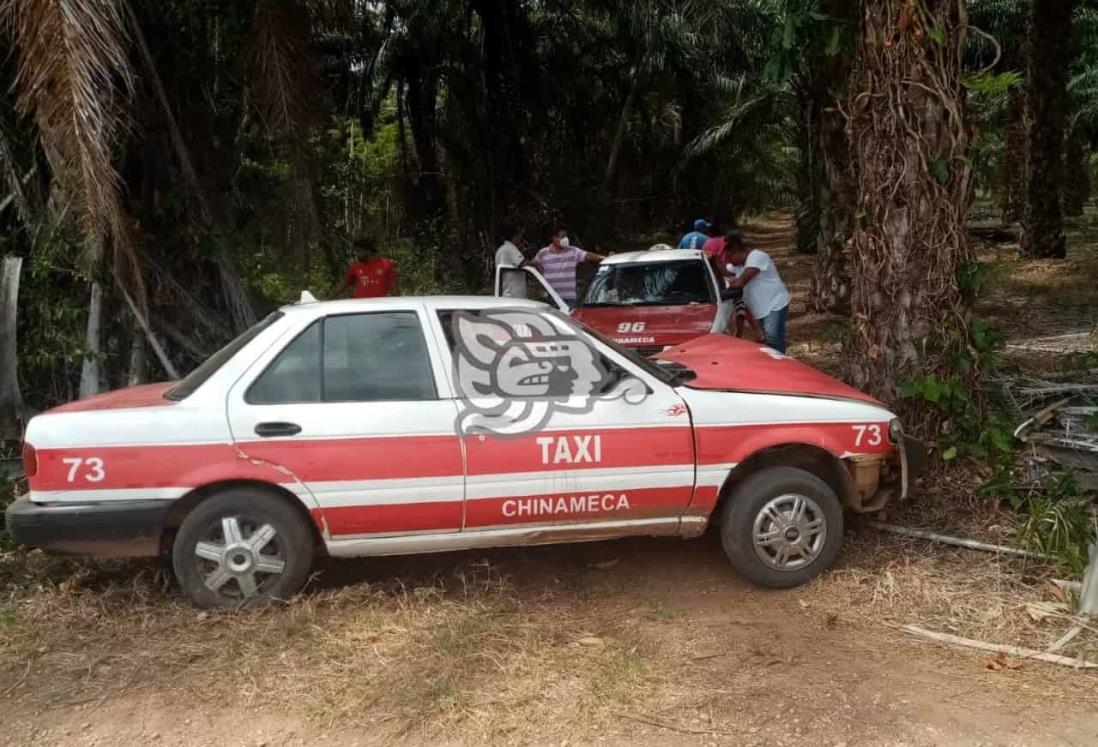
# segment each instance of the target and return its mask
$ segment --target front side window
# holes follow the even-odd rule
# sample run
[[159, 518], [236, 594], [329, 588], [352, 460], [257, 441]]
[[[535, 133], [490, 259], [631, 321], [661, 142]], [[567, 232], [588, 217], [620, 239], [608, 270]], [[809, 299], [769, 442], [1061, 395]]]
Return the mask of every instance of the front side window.
[[412, 401], [438, 399], [426, 342], [419, 319], [414, 311], [330, 316], [325, 320], [323, 362], [324, 376], [324, 400], [331, 402], [368, 401]]
[[[577, 378], [582, 377], [595, 383], [589, 394], [605, 395], [630, 374], [626, 370], [601, 352], [587, 336], [594, 336], [660, 379], [666, 380], [663, 371], [647, 360], [623, 348], [555, 309], [488, 309], [462, 312], [468, 316], [484, 318], [487, 323], [480, 328], [481, 341], [491, 344], [471, 345], [465, 340], [459, 353], [454, 325], [455, 310], [443, 310], [437, 312], [450, 350], [474, 367], [459, 369], [466, 375], [475, 369], [486, 371], [490, 382], [473, 382], [480, 394], [495, 394], [511, 399], [558, 397], [572, 393]], [[511, 343], [522, 343], [527, 355], [509, 355], [508, 350]], [[539, 362], [553, 363], [552, 371], [545, 374]]]
[[244, 399], [251, 404], [273, 404], [333, 402], [412, 401], [438, 399], [426, 343], [418, 317], [414, 312], [378, 312], [334, 316], [315, 322], [286, 347], [251, 386]]
[[693, 259], [679, 261], [615, 264], [601, 264], [584, 297], [582, 306], [642, 306], [707, 304], [715, 302], [708, 269], [704, 262]]
[[322, 321], [316, 321], [283, 349], [248, 390], [246, 400], [252, 404], [312, 403], [321, 402], [321, 379], [319, 351], [322, 333]]

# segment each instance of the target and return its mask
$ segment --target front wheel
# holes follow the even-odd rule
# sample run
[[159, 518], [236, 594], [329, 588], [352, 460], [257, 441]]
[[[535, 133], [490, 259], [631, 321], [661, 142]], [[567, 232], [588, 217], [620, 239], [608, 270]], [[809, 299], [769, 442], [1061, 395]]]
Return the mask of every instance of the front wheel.
[[197, 606], [208, 608], [253, 605], [290, 597], [304, 585], [313, 562], [314, 552], [312, 535], [304, 519], [282, 499], [264, 491], [252, 488], [235, 488], [216, 495], [199, 504], [184, 520], [175, 537], [172, 554], [175, 574], [183, 590]]
[[721, 537], [724, 550], [737, 571], [755, 584], [773, 588], [787, 588], [805, 583], [829, 568], [839, 551], [843, 530], [843, 513], [841, 503], [833, 490], [819, 478], [804, 470], [787, 467], [778, 467], [764, 470], [748, 477], [729, 496], [722, 515]]

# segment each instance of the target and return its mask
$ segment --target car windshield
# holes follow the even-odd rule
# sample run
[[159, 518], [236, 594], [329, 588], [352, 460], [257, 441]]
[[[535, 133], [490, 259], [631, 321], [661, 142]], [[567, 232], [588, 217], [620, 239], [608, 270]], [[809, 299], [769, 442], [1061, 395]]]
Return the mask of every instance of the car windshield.
[[247, 330], [215, 353], [193, 370], [174, 387], [166, 392], [164, 398], [172, 400], [182, 400], [189, 396], [203, 384], [240, 350], [262, 332], [283, 316], [282, 312], [274, 312]]
[[580, 305], [587, 307], [638, 305], [642, 306], [703, 304], [714, 303], [713, 291], [705, 262], [697, 259], [614, 264], [601, 264]]
[[676, 373], [663, 368], [652, 360], [644, 357], [612, 340], [591, 327], [574, 318], [553, 310], [549, 312], [570, 326], [579, 327], [587, 334], [597, 339], [608, 347], [662, 382], [669, 384], [676, 384]]

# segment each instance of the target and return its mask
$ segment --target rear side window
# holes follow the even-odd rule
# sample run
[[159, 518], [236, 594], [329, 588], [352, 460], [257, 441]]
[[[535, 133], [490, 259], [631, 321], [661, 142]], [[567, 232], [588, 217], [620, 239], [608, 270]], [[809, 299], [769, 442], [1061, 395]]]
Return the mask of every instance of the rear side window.
[[434, 377], [421, 324], [416, 314], [409, 312], [395, 312], [336, 316], [325, 319], [323, 360], [324, 380], [324, 400], [330, 402], [371, 401], [412, 401], [437, 399]]
[[244, 398], [251, 404], [276, 404], [330, 402], [411, 401], [438, 399], [426, 343], [418, 317], [414, 312], [379, 312], [375, 313], [333, 316], [316, 322], [303, 332], [283, 350], [252, 385]]
[[203, 384], [246, 345], [284, 315], [276, 311], [246, 331], [212, 355], [165, 394], [166, 398], [172, 400], [182, 400], [189, 396]]

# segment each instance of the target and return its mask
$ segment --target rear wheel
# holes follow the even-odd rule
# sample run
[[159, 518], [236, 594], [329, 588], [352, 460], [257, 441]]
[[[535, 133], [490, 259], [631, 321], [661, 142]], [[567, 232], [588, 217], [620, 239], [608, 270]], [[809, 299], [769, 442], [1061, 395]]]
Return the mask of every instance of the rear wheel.
[[285, 501], [267, 492], [252, 488], [235, 488], [216, 495], [199, 504], [185, 519], [177, 532], [173, 546], [173, 568], [183, 590], [197, 606], [209, 608], [261, 604], [276, 599], [286, 599], [301, 589], [308, 576], [314, 557], [313, 538], [305, 520]]
[[721, 528], [722, 544], [733, 566], [749, 580], [758, 585], [775, 588], [787, 588], [805, 583], [823, 572], [833, 563], [841, 544], [843, 529], [843, 515], [841, 503], [831, 488], [818, 477], [801, 469], [778, 467], [761, 471], [749, 477], [736, 487], [725, 506]]

